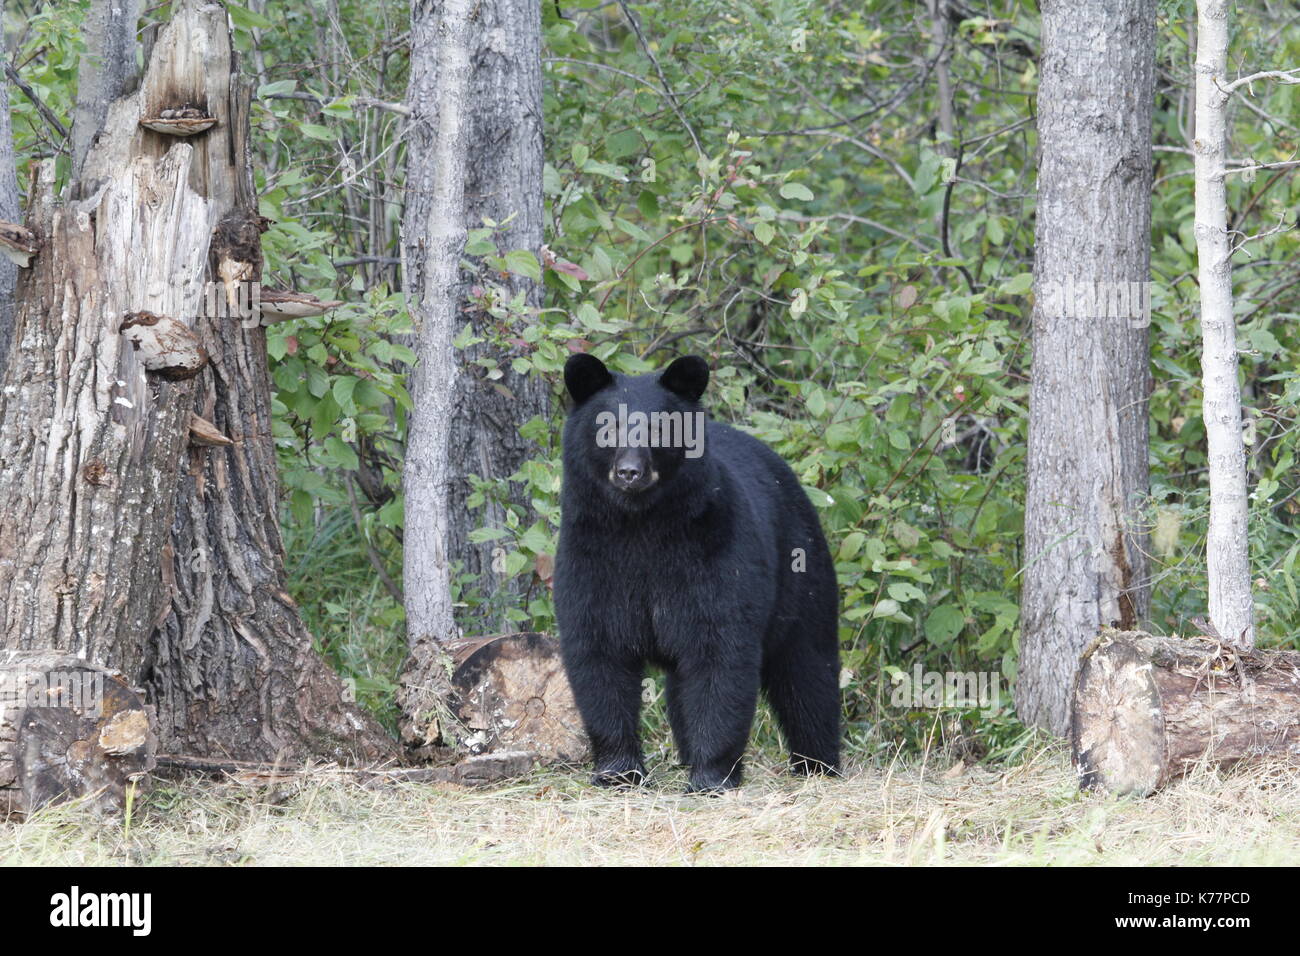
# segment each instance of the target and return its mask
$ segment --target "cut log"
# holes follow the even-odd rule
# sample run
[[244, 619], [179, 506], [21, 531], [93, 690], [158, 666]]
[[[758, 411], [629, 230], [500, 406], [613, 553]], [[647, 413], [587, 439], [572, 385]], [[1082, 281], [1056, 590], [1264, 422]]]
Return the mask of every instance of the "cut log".
[[156, 742], [152, 708], [115, 672], [62, 652], [0, 650], [0, 815], [29, 812], [51, 804], [88, 796], [97, 809], [114, 813], [123, 809], [128, 783], [142, 778], [154, 767]]
[[1074, 687], [1070, 740], [1082, 787], [1145, 796], [1203, 762], [1225, 765], [1249, 758], [1272, 756], [1293, 758], [1300, 753], [1300, 652], [1283, 650], [1241, 652], [1210, 637], [1161, 637], [1140, 632], [1105, 629], [1083, 654]]
[[455, 666], [452, 678], [454, 712], [471, 734], [464, 744], [475, 754], [514, 752], [533, 753], [542, 762], [582, 762], [587, 759], [588, 741], [562, 665], [557, 640], [539, 633], [518, 633], [474, 639], [449, 646]]

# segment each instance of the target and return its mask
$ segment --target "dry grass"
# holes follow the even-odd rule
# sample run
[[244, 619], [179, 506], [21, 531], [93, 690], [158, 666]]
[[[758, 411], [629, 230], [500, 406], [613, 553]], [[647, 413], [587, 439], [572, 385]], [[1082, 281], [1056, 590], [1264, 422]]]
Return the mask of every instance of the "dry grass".
[[721, 798], [684, 797], [678, 771], [661, 771], [648, 789], [614, 793], [587, 787], [585, 773], [548, 771], [497, 789], [476, 791], [417, 784], [362, 787], [333, 772], [306, 775], [288, 785], [250, 787], [204, 780], [159, 785], [135, 804], [130, 822], [99, 820], [78, 806], [51, 809], [22, 824], [0, 824], [0, 863], [36, 865], [293, 865], [441, 864], [446, 865], [732, 865], [765, 864], [814, 865], [1279, 864], [1293, 862], [1300, 847], [1300, 770], [1275, 765], [1228, 772], [1203, 770], [1144, 801], [1080, 793], [1062, 751], [1048, 747], [1003, 773], [970, 767], [959, 773], [922, 764], [858, 770], [842, 780], [798, 780], [761, 765], [752, 767], [744, 790]]

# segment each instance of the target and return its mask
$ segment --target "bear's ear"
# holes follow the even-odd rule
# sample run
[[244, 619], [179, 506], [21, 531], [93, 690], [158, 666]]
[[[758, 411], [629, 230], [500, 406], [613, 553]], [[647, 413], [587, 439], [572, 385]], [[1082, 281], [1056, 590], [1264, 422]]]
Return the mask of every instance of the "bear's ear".
[[659, 382], [663, 387], [677, 395], [690, 401], [698, 401], [706, 389], [709, 378], [709, 369], [705, 360], [697, 356], [685, 356], [677, 359], [660, 375]]
[[612, 376], [603, 363], [593, 355], [582, 353], [576, 353], [567, 360], [564, 371], [564, 378], [567, 389], [576, 403], [580, 404], [612, 382]]

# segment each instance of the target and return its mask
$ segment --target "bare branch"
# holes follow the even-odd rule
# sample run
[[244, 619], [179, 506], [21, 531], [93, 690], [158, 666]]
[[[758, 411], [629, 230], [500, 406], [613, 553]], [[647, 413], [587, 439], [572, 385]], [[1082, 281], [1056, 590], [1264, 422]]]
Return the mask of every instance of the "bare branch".
[[1262, 71], [1239, 79], [1225, 86], [1216, 83], [1225, 94], [1230, 94], [1240, 88], [1266, 79], [1290, 85], [1300, 84], [1300, 67], [1291, 70], [1281, 71]]
[[53, 112], [40, 98], [30, 86], [20, 76], [10, 63], [5, 62], [5, 72], [7, 77], [33, 104], [46, 122], [61, 138], [66, 140], [70, 134], [67, 129]]

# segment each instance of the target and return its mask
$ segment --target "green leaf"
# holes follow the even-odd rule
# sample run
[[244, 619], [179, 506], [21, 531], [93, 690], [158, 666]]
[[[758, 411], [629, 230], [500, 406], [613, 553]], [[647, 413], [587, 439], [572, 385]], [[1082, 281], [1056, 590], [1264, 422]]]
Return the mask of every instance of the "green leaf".
[[1019, 273], [1003, 283], [999, 290], [1001, 294], [1015, 296], [1024, 294], [1032, 288], [1033, 282], [1033, 278], [1032, 273]]
[[453, 340], [452, 344], [454, 348], [461, 349], [465, 349], [471, 345], [480, 343], [484, 340], [477, 336], [474, 331], [472, 323], [467, 322], [459, 334]]
[[965, 625], [965, 617], [960, 608], [950, 604], [945, 604], [932, 609], [926, 617], [925, 626], [925, 632], [927, 639], [933, 644], [940, 646], [946, 646], [959, 634]]
[[628, 178], [626, 170], [622, 166], [594, 160], [590, 160], [582, 166], [584, 172], [609, 178], [621, 182], [627, 182]]
[[346, 443], [336, 436], [331, 436], [325, 440], [325, 448], [344, 469], [353, 470], [359, 468], [359, 460], [354, 450]]
[[227, 1], [226, 8], [232, 22], [236, 28], [248, 30], [255, 29], [269, 29], [274, 27], [274, 23], [265, 17], [242, 6]]
[[546, 532], [540, 523], [535, 523], [520, 537], [519, 542], [522, 547], [526, 548], [535, 554], [542, 553], [550, 553], [552, 549], [552, 539], [550, 534]]
[[862, 531], [853, 531], [846, 535], [841, 542], [838, 557], [839, 561], [851, 561], [859, 554], [866, 537]]
[[316, 364], [311, 364], [306, 368], [308, 389], [315, 398], [323, 398], [330, 388], [329, 377], [322, 367]]
[[345, 411], [354, 410], [352, 402], [354, 392], [360, 380], [353, 376], [343, 376], [336, 379], [333, 384], [332, 392], [341, 409]]
[[541, 268], [536, 256], [529, 250], [514, 250], [506, 253], [504, 258], [508, 270], [514, 273], [536, 281], [541, 281]]
[[890, 597], [901, 604], [910, 601], [925, 600], [925, 593], [914, 585], [907, 582], [893, 582], [886, 589]]
[[272, 95], [283, 94], [292, 92], [296, 89], [297, 81], [293, 79], [288, 79], [260, 85], [257, 91], [257, 98], [265, 98]]
[[309, 525], [312, 517], [313, 503], [313, 497], [307, 492], [300, 489], [294, 491], [291, 496], [291, 512], [298, 523], [302, 525]]
[[643, 143], [640, 133], [635, 129], [629, 129], [607, 137], [605, 145], [605, 154], [611, 159], [617, 160], [641, 151]]
[[782, 198], [806, 201], [812, 201], [815, 197], [812, 191], [806, 186], [800, 183], [785, 183], [780, 188], [779, 193]]

